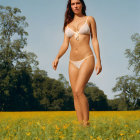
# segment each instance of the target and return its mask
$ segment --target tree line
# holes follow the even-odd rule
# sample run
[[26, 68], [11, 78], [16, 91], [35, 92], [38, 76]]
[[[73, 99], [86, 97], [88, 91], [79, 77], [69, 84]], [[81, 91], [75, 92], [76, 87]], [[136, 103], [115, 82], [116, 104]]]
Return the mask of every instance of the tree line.
[[[70, 111], [74, 110], [74, 104], [72, 91], [71, 87], [66, 79], [63, 74], [59, 74], [59, 78], [57, 79], [50, 78], [45, 70], [39, 69], [38, 65], [37, 56], [32, 52], [28, 52], [23, 49], [27, 46], [27, 40], [28, 32], [25, 30], [28, 25], [25, 16], [20, 15], [21, 11], [19, 8], [13, 8], [9, 6], [5, 6], [0, 5], [0, 111], [48, 111], [57, 110]], [[94, 83], [90, 82], [87, 83], [85, 89], [85, 94], [89, 102], [89, 107], [90, 111], [97, 110], [95, 111], [122, 110], [135, 110], [140, 109], [140, 77], [139, 73], [140, 69], [140, 37], [138, 33], [137, 33], [132, 36], [132, 40], [136, 43], [133, 51], [127, 49], [125, 53], [129, 60], [129, 68], [132, 67], [135, 74], [131, 76], [127, 75], [118, 77], [116, 84], [112, 89], [113, 92], [120, 91], [120, 94], [116, 95], [119, 98], [109, 100], [104, 92], [97, 87]]]

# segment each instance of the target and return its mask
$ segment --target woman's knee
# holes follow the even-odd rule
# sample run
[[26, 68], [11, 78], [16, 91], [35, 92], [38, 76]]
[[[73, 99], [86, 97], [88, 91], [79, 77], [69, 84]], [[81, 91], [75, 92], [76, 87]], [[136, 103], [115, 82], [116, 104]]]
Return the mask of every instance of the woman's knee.
[[75, 88], [74, 92], [74, 96], [77, 97], [79, 97], [82, 93], [83, 95], [83, 89], [81, 88]]

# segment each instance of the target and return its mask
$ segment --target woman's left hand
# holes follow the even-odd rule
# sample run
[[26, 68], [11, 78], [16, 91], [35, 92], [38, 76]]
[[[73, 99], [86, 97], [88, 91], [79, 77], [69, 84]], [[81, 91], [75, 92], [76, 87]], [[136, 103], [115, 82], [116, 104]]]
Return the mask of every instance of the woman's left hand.
[[102, 71], [102, 67], [100, 61], [97, 61], [95, 68], [96, 72], [97, 72], [96, 75], [97, 75]]

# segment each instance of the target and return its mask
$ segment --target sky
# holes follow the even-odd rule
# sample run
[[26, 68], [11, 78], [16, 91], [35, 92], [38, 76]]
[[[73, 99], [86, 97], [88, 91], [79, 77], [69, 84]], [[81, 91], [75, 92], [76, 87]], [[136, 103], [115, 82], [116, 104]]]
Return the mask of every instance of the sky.
[[[132, 75], [133, 71], [128, 69], [128, 59], [124, 54], [126, 49], [133, 49], [135, 44], [132, 42], [131, 37], [134, 33], [140, 33], [140, 15], [139, 17], [140, 10], [139, 6], [140, 4], [140, 0], [104, 0], [84, 0], [87, 8], [86, 12], [87, 16], [91, 16], [95, 18], [97, 29], [97, 36], [99, 44], [102, 68], [102, 72], [97, 76], [96, 73], [95, 68], [89, 80], [91, 82], [95, 84], [99, 89], [103, 90], [108, 99], [115, 99], [114, 95], [121, 93], [119, 92], [113, 92], [112, 89], [116, 83], [116, 78], [121, 76], [128, 75]], [[39, 68], [46, 71], [50, 78], [59, 79], [59, 74], [63, 74], [65, 78], [69, 81], [68, 68], [71, 47], [69, 44], [69, 47], [65, 54], [60, 58], [58, 66], [56, 72], [52, 67], [52, 63], [58, 53], [61, 46], [64, 38], [64, 34], [62, 30], [64, 22], [64, 15], [66, 10], [67, 0], [0, 0], [0, 5], [7, 6], [16, 7], [22, 10], [20, 15], [25, 16], [29, 26], [25, 30], [30, 34], [27, 38], [28, 45], [24, 48], [29, 52], [33, 52], [37, 55], [37, 59], [39, 62]], [[96, 56], [94, 52], [92, 44], [90, 39], [90, 46], [94, 54], [96, 64]]]

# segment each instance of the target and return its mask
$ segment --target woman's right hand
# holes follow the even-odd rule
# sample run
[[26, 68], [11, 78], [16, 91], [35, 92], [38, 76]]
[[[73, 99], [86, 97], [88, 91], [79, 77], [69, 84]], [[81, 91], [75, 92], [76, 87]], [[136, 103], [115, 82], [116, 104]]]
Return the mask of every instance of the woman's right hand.
[[60, 60], [56, 57], [54, 61], [52, 62], [52, 66], [55, 71], [56, 69], [59, 61]]

